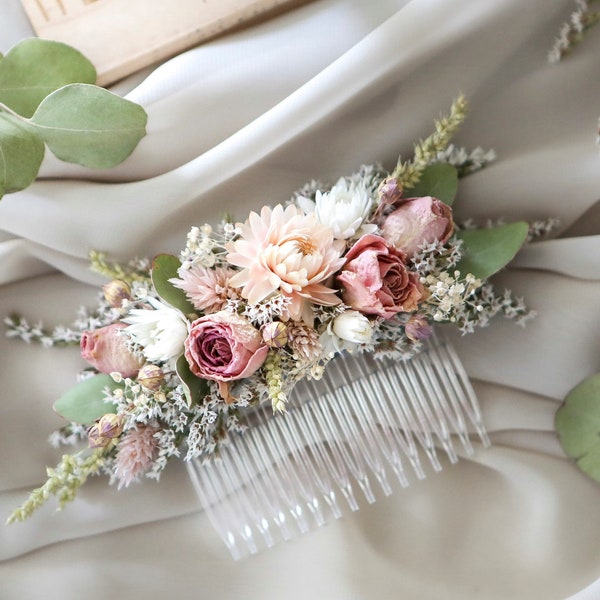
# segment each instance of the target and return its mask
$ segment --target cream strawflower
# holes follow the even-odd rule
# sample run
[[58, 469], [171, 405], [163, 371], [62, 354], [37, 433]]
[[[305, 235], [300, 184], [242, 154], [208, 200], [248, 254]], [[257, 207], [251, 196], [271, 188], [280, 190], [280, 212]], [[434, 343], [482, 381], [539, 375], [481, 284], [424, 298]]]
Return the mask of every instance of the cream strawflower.
[[363, 181], [350, 181], [341, 177], [336, 184], [327, 192], [316, 191], [315, 201], [302, 197], [298, 197], [298, 203], [306, 213], [315, 212], [318, 222], [332, 229], [335, 239], [348, 239], [360, 235], [376, 231], [377, 226], [373, 224], [363, 224], [365, 219], [369, 216], [373, 203], [368, 189]]
[[181, 355], [184, 350], [184, 342], [188, 334], [188, 322], [180, 312], [153, 298], [147, 298], [147, 302], [151, 304], [154, 309], [131, 309], [123, 321], [129, 325], [125, 330], [142, 348], [142, 352], [147, 359], [152, 362], [166, 361]]
[[334, 305], [340, 302], [335, 290], [323, 283], [343, 265], [344, 259], [340, 257], [344, 242], [335, 242], [331, 228], [318, 223], [315, 213], [306, 215], [294, 205], [285, 207], [278, 205], [273, 208], [263, 207], [260, 214], [252, 212], [246, 222], [238, 225], [241, 231], [241, 238], [227, 245], [228, 254], [226, 258], [229, 263], [243, 269], [229, 280], [229, 286], [243, 288], [241, 294], [252, 306], [277, 292], [291, 299], [287, 309], [290, 318], [312, 323], [311, 303], [323, 305]]
[[321, 335], [320, 340], [324, 350], [325, 355], [330, 356], [343, 351], [353, 352], [360, 344], [368, 344], [372, 341], [373, 329], [371, 322], [365, 315], [355, 310], [347, 310], [334, 318], [328, 325], [326, 329]]

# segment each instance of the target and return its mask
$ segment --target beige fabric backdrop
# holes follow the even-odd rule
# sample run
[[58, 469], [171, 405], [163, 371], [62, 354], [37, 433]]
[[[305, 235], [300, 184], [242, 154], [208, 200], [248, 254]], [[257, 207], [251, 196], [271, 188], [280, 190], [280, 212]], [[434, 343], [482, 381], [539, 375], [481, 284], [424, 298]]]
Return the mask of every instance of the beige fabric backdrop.
[[[315, 595], [329, 599], [526, 599], [599, 598], [600, 591], [580, 592], [600, 576], [600, 487], [580, 474], [563, 455], [552, 430], [553, 414], [564, 394], [583, 378], [600, 370], [600, 220], [593, 208], [600, 197], [600, 154], [595, 141], [600, 105], [600, 30], [594, 31], [566, 62], [550, 66], [545, 58], [558, 29], [573, 7], [571, 1], [467, 0], [319, 0], [256, 27], [196, 48], [120, 84], [115, 90], [142, 104], [149, 113], [148, 135], [123, 166], [96, 174], [46, 158], [40, 182], [0, 201], [0, 315], [16, 310], [52, 325], [69, 321], [80, 303], [92, 304], [99, 279], [88, 271], [86, 257], [91, 249], [105, 250], [118, 259], [179, 250], [189, 226], [213, 220], [225, 209], [243, 217], [250, 209], [287, 199], [292, 191], [313, 177], [331, 181], [364, 163], [380, 161], [391, 168], [398, 153], [409, 154], [414, 140], [429, 133], [433, 116], [446, 109], [460, 90], [469, 96], [472, 114], [456, 140], [463, 145], [493, 147], [500, 156], [494, 165], [462, 181], [458, 216], [522, 218], [560, 217], [566, 237], [529, 247], [496, 281], [525, 296], [540, 316], [524, 330], [504, 321], [455, 342], [480, 399], [494, 446], [432, 477], [307, 536], [235, 565], [201, 512], [182, 464], [172, 464], [160, 484], [149, 481], [118, 493], [101, 480], [90, 482], [77, 501], [61, 514], [48, 507], [26, 523], [0, 529], [0, 597], [5, 599], [154, 598], [305, 598]], [[7, 515], [59, 456], [45, 441], [61, 420], [49, 410], [53, 399], [70, 386], [82, 362], [75, 349], [49, 351], [1, 337], [0, 342], [0, 514]], [[0, 52], [31, 32], [17, 0], [4, 0], [0, 9]]]

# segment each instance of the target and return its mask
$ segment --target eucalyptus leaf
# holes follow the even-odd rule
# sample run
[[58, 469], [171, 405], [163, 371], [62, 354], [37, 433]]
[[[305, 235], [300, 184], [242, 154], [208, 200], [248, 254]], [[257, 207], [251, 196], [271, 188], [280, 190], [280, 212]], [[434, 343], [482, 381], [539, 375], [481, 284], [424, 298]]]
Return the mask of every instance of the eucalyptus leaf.
[[30, 117], [44, 98], [49, 94], [65, 85], [73, 83], [96, 83], [96, 71], [92, 63], [77, 50], [63, 43], [31, 37], [22, 41], [12, 47], [0, 62], [0, 101], [24, 117]]
[[208, 394], [209, 390], [206, 380], [196, 377], [191, 371], [188, 363], [184, 355], [181, 355], [176, 363], [176, 372], [182, 383], [184, 393], [189, 406], [200, 399], [204, 395]]
[[111, 168], [122, 162], [134, 149], [145, 133], [147, 115], [142, 107], [102, 88], [86, 84], [69, 84], [55, 91], [44, 99], [31, 118], [30, 123], [44, 140], [50, 149], [58, 158], [92, 168]]
[[166, 254], [162, 254], [155, 257], [152, 267], [151, 274], [153, 285], [161, 299], [174, 308], [179, 310], [186, 315], [195, 312], [195, 308], [188, 299], [184, 291], [173, 286], [169, 279], [179, 277], [177, 272], [181, 264], [178, 258], [172, 255]]
[[595, 480], [600, 482], [600, 374], [596, 374], [575, 387], [566, 397], [564, 402], [557, 411], [555, 417], [555, 426], [561, 444], [566, 454], [575, 460], [580, 469]]
[[414, 197], [431, 196], [440, 200], [451, 207], [458, 189], [458, 176], [457, 169], [453, 166], [447, 163], [432, 163], [425, 168], [418, 183], [412, 188], [405, 190], [403, 194], [406, 197]]
[[37, 175], [44, 155], [44, 142], [17, 119], [7, 114], [0, 114], [0, 198], [6, 193], [22, 190], [30, 185]]
[[116, 413], [116, 407], [111, 403], [105, 401], [104, 389], [108, 388], [112, 391], [123, 386], [114, 381], [109, 375], [100, 374], [84, 380], [72, 388], [54, 403], [54, 410], [68, 420], [85, 425], [90, 425], [105, 414], [110, 413]]
[[463, 256], [456, 268], [464, 275], [471, 273], [476, 277], [483, 280], [494, 274], [511, 261], [524, 243], [527, 237], [529, 227], [526, 222], [516, 222], [489, 228], [458, 231], [457, 236], [463, 240]]

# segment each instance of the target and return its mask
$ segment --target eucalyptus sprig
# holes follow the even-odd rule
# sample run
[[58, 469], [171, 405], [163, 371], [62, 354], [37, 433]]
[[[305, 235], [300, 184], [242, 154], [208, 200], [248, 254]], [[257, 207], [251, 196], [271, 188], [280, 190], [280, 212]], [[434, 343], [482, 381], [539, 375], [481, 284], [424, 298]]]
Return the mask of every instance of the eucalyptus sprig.
[[115, 167], [129, 156], [146, 132], [147, 115], [142, 107], [95, 85], [96, 71], [92, 63], [78, 51], [63, 43], [35, 38], [21, 41], [0, 58], [0, 198], [6, 193], [16, 192], [29, 186], [37, 176], [47, 146], [58, 159], [95, 169]]

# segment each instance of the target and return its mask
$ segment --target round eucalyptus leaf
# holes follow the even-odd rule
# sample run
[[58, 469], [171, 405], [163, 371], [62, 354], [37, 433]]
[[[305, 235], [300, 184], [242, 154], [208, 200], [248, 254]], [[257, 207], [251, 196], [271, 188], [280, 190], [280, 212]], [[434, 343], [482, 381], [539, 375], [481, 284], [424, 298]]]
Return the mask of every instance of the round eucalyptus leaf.
[[152, 281], [153, 285], [161, 299], [174, 308], [179, 310], [186, 315], [195, 312], [195, 308], [186, 295], [184, 291], [174, 286], [169, 280], [173, 278], [179, 278], [178, 274], [178, 270], [181, 265], [179, 259], [175, 256], [167, 254], [159, 254], [153, 261], [151, 273]]
[[575, 387], [567, 396], [555, 416], [555, 426], [561, 444], [566, 454], [575, 460], [579, 468], [595, 480], [600, 482], [600, 374], [596, 374]]
[[24, 124], [17, 119], [7, 114], [0, 114], [0, 198], [5, 194], [24, 189], [30, 185], [37, 175], [44, 155], [44, 142]]
[[497, 272], [512, 260], [526, 240], [529, 228], [527, 222], [515, 222], [495, 227], [460, 231], [456, 235], [463, 240], [463, 256], [456, 268], [464, 275], [471, 273], [476, 277], [483, 280]]
[[454, 201], [458, 188], [458, 174], [456, 168], [448, 163], [434, 163], [425, 168], [418, 183], [413, 188], [405, 190], [403, 194], [406, 197], [414, 197], [431, 196], [438, 199], [448, 205], [451, 206]]
[[77, 50], [63, 43], [35, 38], [23, 40], [10, 49], [0, 62], [0, 101], [23, 116], [30, 117], [41, 102], [47, 95], [65, 85], [73, 83], [96, 83], [96, 70], [90, 61]]
[[49, 148], [59, 159], [92, 168], [110, 168], [116, 166], [129, 156], [145, 133], [147, 115], [142, 107], [102, 88], [85, 84], [71, 84], [58, 89], [45, 98], [39, 106], [30, 121]]
[[107, 388], [112, 391], [123, 386], [114, 381], [109, 375], [100, 374], [84, 380], [73, 387], [54, 403], [54, 410], [68, 420], [85, 425], [90, 425], [105, 414], [117, 412], [115, 406], [111, 403], [106, 401], [104, 392]]
[[209, 389], [207, 381], [196, 376], [192, 372], [184, 355], [181, 355], [176, 363], [176, 372], [181, 381], [182, 387], [189, 407], [195, 402], [199, 401], [201, 397], [205, 396], [209, 393]]

